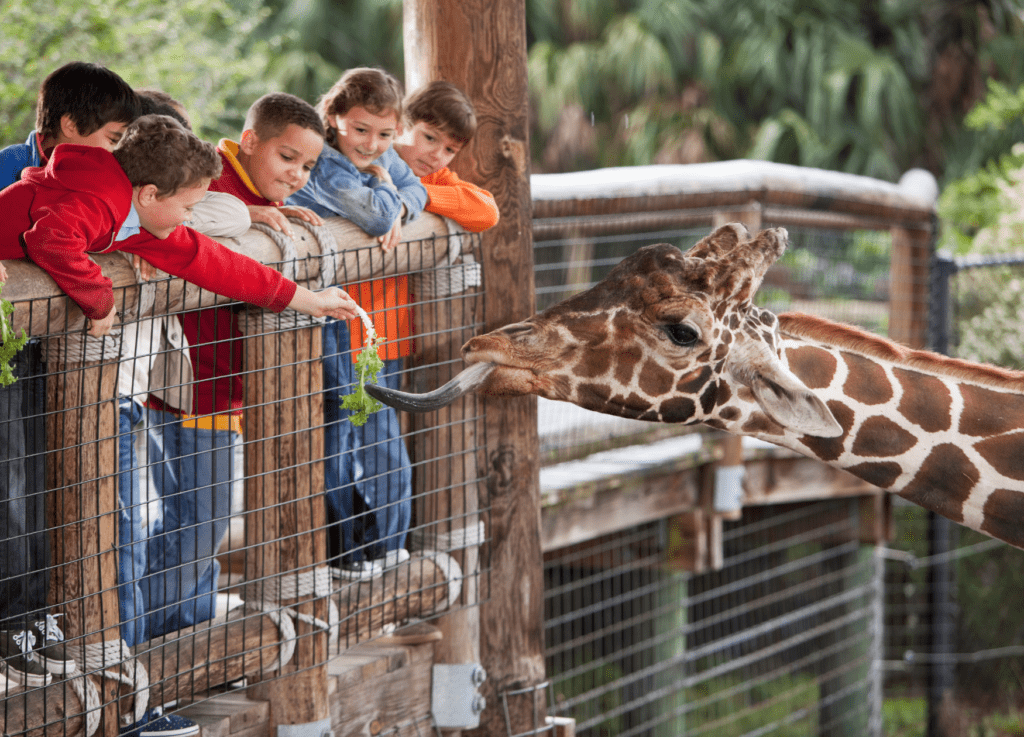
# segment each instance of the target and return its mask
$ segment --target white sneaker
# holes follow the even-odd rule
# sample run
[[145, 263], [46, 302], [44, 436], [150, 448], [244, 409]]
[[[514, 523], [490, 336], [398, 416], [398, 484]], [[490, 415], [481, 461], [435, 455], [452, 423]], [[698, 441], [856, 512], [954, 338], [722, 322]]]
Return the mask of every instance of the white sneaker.
[[344, 566], [332, 568], [333, 575], [346, 580], [365, 581], [381, 575], [387, 570], [394, 568], [410, 559], [410, 553], [405, 548], [387, 552], [386, 557], [357, 562]]

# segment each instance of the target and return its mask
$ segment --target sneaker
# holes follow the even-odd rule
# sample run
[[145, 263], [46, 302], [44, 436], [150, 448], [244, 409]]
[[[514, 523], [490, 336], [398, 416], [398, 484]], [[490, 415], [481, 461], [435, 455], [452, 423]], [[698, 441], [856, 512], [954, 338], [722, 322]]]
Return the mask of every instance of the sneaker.
[[54, 615], [46, 614], [44, 619], [34, 622], [35, 628], [39, 635], [39, 645], [35, 650], [36, 656], [45, 669], [55, 675], [71, 675], [77, 672], [77, 665], [75, 661], [67, 652], [67, 644], [62, 631], [59, 627], [56, 617], [63, 616], [63, 614]]
[[348, 580], [366, 581], [383, 574], [387, 570], [398, 566], [410, 559], [410, 552], [404, 549], [399, 549], [394, 551], [389, 551], [384, 557], [346, 564], [332, 569], [333, 574], [337, 577]]
[[0, 654], [3, 658], [4, 674], [7, 679], [16, 684], [28, 687], [35, 687], [44, 686], [50, 683], [52, 679], [51, 675], [37, 658], [33, 649], [36, 642], [36, 637], [32, 629], [0, 631]]
[[199, 734], [200, 728], [198, 724], [190, 719], [176, 714], [163, 714], [162, 708], [157, 707], [148, 710], [138, 722], [132, 725], [120, 729], [120, 737], [194, 737]]

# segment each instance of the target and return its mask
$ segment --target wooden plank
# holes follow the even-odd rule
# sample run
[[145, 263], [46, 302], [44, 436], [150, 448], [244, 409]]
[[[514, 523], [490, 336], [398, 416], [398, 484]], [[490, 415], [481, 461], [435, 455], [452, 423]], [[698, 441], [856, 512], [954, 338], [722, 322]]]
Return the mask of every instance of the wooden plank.
[[902, 227], [892, 227], [891, 232], [892, 240], [891, 263], [891, 276], [889, 337], [912, 348], [926, 348], [927, 339], [931, 257], [933, 248], [931, 230], [912, 230]]
[[793, 455], [793, 457], [779, 457], [767, 456], [746, 462], [744, 505], [773, 504], [867, 495], [877, 493], [878, 488], [846, 472], [827, 465], [819, 461]]

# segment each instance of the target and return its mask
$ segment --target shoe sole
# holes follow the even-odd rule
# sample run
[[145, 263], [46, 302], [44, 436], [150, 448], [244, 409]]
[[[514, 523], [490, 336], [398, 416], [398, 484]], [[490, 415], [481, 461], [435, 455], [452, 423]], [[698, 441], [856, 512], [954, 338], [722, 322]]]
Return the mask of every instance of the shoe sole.
[[40, 657], [39, 660], [42, 665], [50, 674], [68, 676], [78, 673], [77, 664], [74, 660], [63, 660]]

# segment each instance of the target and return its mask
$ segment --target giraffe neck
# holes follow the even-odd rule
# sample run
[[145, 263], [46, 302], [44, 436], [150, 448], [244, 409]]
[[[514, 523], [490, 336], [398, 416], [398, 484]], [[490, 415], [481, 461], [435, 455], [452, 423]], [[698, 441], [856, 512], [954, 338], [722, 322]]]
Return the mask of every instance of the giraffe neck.
[[1024, 549], [1024, 375], [910, 350], [859, 330], [807, 316], [785, 315], [780, 316], [781, 356], [785, 365], [825, 402], [845, 432], [838, 438], [819, 438], [796, 434], [779, 426], [763, 413], [741, 386], [735, 390], [738, 414], [726, 422], [726, 430], [764, 439], [833, 465], [964, 525]]

